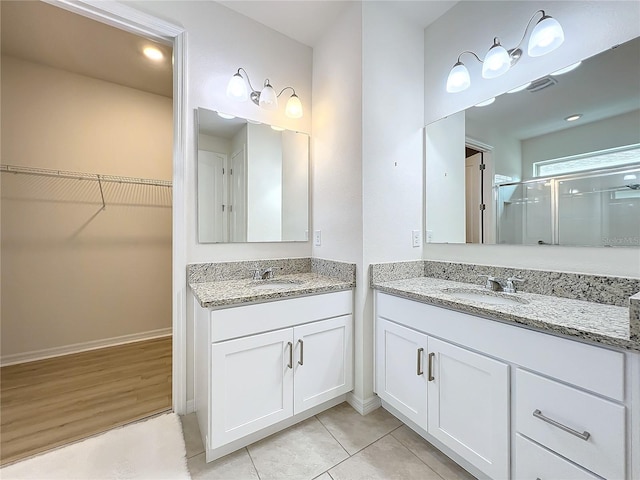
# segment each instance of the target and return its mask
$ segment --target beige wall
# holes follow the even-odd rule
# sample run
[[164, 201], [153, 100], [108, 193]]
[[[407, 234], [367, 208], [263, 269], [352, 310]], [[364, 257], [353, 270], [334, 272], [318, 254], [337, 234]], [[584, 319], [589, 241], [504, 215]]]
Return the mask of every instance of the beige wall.
[[[2, 173], [1, 213], [2, 257], [1, 328], [3, 361], [8, 356], [166, 329], [171, 326], [171, 192], [169, 188], [105, 183], [106, 208], [103, 212], [97, 182]], [[168, 180], [172, 179], [172, 99], [2, 56], [2, 164]]]

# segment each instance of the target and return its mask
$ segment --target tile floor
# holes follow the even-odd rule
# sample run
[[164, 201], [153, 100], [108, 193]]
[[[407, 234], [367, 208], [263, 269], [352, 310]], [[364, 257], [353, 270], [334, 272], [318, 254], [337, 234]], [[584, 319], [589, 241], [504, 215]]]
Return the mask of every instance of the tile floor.
[[207, 464], [195, 414], [181, 417], [183, 426], [189, 468], [193, 480], [416, 480], [471, 480], [475, 478], [386, 411], [381, 408], [363, 417], [345, 402], [331, 409], [229, 455]]

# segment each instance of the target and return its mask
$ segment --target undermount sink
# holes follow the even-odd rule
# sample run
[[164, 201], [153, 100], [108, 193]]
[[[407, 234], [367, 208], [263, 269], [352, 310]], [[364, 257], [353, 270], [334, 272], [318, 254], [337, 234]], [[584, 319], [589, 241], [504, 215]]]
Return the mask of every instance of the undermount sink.
[[303, 282], [292, 280], [265, 280], [263, 281], [256, 281], [256, 283], [251, 284], [251, 288], [257, 290], [279, 290], [291, 288], [299, 285]]
[[461, 300], [467, 300], [496, 305], [515, 305], [528, 304], [527, 300], [498, 292], [484, 292], [476, 290], [446, 289], [442, 292]]

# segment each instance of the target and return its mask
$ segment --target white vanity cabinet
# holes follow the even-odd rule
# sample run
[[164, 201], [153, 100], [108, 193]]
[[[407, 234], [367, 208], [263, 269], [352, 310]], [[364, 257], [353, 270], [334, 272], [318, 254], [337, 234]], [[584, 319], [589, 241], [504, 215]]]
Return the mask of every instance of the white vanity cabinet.
[[198, 309], [195, 332], [196, 338], [196, 410], [208, 461], [224, 455], [343, 401], [345, 394], [353, 388], [353, 344], [352, 291], [339, 292], [215, 310]]
[[418, 331], [379, 317], [376, 326], [376, 375], [377, 393], [386, 404], [402, 414], [404, 421], [409, 420], [477, 467], [494, 478], [507, 478], [509, 467], [508, 399], [509, 381], [509, 368], [506, 364], [427, 335]]
[[588, 344], [375, 291], [376, 351], [376, 391], [385, 407], [479, 478], [526, 480], [573, 480], [603, 478], [617, 480], [640, 478], [640, 356], [637, 352], [625, 351]]

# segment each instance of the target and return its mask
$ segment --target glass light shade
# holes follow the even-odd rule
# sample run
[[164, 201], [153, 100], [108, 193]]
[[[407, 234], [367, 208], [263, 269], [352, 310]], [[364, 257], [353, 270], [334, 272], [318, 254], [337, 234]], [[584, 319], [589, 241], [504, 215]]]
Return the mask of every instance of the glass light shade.
[[259, 106], [268, 110], [273, 110], [277, 109], [278, 105], [278, 101], [276, 92], [271, 85], [266, 81], [265, 84], [260, 94], [259, 101]]
[[493, 46], [488, 51], [484, 59], [482, 69], [482, 77], [488, 79], [497, 77], [507, 72], [511, 65], [511, 59], [506, 49], [501, 46], [499, 42], [495, 42]]
[[457, 62], [451, 70], [448, 77], [446, 87], [447, 92], [452, 93], [457, 93], [466, 90], [470, 85], [470, 77], [469, 72], [465, 65], [461, 62]]
[[532, 57], [536, 57], [544, 55], [558, 48], [564, 41], [564, 32], [559, 22], [550, 16], [544, 15], [534, 28], [531, 34], [528, 45], [528, 55]]
[[227, 96], [232, 99], [243, 102], [249, 99], [249, 97], [246, 83], [243, 77], [238, 73], [237, 73], [232, 76], [227, 86]]
[[303, 115], [303, 111], [301, 102], [298, 96], [294, 92], [289, 99], [286, 105], [285, 114], [290, 118], [301, 118]]

